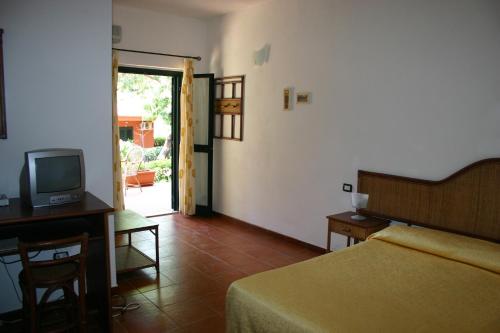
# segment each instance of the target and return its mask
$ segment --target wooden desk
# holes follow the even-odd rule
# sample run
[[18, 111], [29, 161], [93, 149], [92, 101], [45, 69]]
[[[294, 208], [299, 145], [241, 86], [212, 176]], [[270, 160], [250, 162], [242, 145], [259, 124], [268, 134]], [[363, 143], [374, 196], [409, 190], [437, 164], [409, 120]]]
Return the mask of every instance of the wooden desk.
[[89, 235], [89, 242], [87, 270], [87, 308], [89, 314], [96, 313], [97, 322], [103, 332], [113, 332], [113, 327], [111, 319], [109, 251], [108, 214], [114, 210], [92, 194], [86, 192], [81, 202], [49, 207], [35, 208], [28, 207], [22, 204], [19, 198], [10, 199], [10, 205], [6, 207], [0, 207], [0, 239], [4, 240], [16, 237], [25, 241], [35, 241], [59, 239], [77, 235], [87, 231]]
[[329, 253], [331, 246], [331, 233], [333, 232], [347, 236], [347, 246], [350, 247], [350, 238], [354, 238], [354, 244], [357, 244], [359, 240], [364, 240], [371, 234], [385, 228], [390, 224], [388, 221], [371, 217], [367, 217], [365, 220], [359, 221], [351, 219], [351, 216], [357, 213], [349, 211], [343, 213], [327, 216], [328, 222], [328, 228], [327, 245], [326, 249]]
[[[115, 255], [116, 259], [116, 265], [117, 273], [122, 273], [155, 266], [157, 273], [159, 272], [159, 254], [158, 231], [158, 223], [152, 221], [146, 218], [141, 215], [129, 210], [114, 212], [115, 220], [115, 235], [128, 234], [128, 244], [121, 246], [117, 246]], [[150, 231], [155, 237], [156, 260], [154, 260], [132, 245], [132, 234], [141, 231]]]

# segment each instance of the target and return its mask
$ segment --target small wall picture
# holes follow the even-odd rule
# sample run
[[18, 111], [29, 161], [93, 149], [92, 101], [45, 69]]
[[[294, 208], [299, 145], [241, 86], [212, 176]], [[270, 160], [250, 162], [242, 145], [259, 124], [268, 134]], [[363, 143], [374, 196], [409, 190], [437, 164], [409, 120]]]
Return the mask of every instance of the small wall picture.
[[284, 90], [283, 99], [284, 97], [283, 103], [284, 101], [284, 105], [283, 107], [285, 111], [289, 111], [292, 110], [293, 106], [293, 88], [285, 88]]
[[309, 104], [311, 101], [311, 93], [309, 92], [298, 92], [297, 95], [297, 104]]

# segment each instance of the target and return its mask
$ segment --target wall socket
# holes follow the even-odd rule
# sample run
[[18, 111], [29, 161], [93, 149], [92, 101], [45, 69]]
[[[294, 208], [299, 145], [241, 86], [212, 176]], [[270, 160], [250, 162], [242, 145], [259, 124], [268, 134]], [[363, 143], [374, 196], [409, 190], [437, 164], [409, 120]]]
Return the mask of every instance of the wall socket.
[[345, 192], [347, 192], [351, 193], [352, 191], [352, 184], [344, 183], [342, 186], [342, 190]]
[[57, 252], [53, 254], [53, 259], [55, 260], [65, 258], [69, 256], [69, 252], [67, 251], [63, 251], [61, 252]]

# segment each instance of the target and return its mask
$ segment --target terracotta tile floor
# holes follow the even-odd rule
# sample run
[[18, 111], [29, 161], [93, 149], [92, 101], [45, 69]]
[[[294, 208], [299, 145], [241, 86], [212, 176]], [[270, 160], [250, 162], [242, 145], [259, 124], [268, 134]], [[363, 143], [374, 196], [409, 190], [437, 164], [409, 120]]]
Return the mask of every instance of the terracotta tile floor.
[[[177, 214], [153, 219], [159, 222], [160, 275], [153, 269], [147, 269], [118, 276], [118, 294], [125, 297], [128, 303], [138, 303], [142, 306], [137, 310], [127, 312], [114, 319], [115, 332], [224, 332], [224, 318], [225, 296], [227, 289], [232, 282], [245, 276], [294, 263], [320, 255], [321, 253], [279, 237], [240, 224], [232, 223], [228, 217], [218, 216], [207, 218], [187, 218]], [[154, 254], [154, 243], [152, 234], [145, 232], [134, 234], [133, 243], [147, 254]], [[123, 243], [126, 239], [117, 238], [117, 244]]]

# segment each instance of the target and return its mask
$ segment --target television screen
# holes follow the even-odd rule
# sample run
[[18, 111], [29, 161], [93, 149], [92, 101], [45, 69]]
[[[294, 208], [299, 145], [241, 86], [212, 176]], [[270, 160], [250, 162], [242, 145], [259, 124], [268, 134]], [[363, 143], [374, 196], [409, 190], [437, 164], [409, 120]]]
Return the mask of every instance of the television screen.
[[56, 157], [35, 158], [35, 163], [36, 177], [37, 181], [36, 183], [37, 193], [50, 193], [77, 189], [81, 187], [81, 178], [80, 161], [79, 156], [58, 156]]

